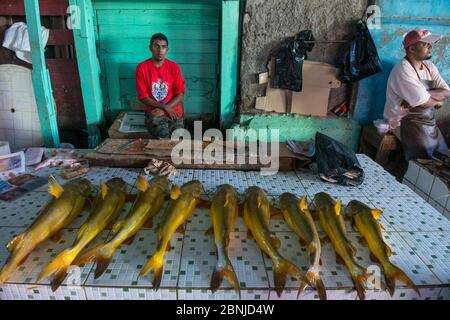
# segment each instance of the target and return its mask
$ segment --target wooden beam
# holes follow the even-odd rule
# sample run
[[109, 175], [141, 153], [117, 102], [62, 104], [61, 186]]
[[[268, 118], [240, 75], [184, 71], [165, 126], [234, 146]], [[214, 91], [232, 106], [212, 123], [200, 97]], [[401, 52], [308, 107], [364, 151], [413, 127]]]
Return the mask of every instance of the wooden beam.
[[49, 73], [46, 67], [42, 37], [41, 24], [38, 0], [25, 0], [26, 17], [28, 28], [32, 59], [32, 80], [41, 127], [43, 140], [46, 147], [59, 147], [59, 136], [54, 102], [52, 94], [52, 88]]
[[92, 6], [91, 0], [68, 0], [71, 7], [71, 15], [76, 52], [84, 105], [88, 131], [89, 135], [88, 140], [88, 144], [90, 148], [96, 147], [101, 141], [99, 126], [103, 121], [103, 107], [102, 92], [100, 82], [100, 68], [96, 49], [94, 25], [94, 12]]
[[239, 25], [239, 0], [222, 0], [222, 6], [221, 51], [221, 62], [220, 87], [221, 91], [220, 104], [220, 125], [222, 129], [226, 129], [230, 127], [235, 113], [235, 103], [237, 91], [238, 61], [238, 47]]
[[[67, 16], [68, 1], [56, 0], [45, 0], [39, 2], [41, 16]], [[0, 8], [0, 15], [15, 16], [22, 16], [26, 15], [24, 0], [2, 0]]]

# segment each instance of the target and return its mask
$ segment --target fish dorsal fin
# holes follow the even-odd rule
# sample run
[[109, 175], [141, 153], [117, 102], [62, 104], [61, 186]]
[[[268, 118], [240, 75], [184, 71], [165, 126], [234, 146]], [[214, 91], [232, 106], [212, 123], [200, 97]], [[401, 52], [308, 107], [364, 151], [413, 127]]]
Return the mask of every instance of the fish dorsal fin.
[[108, 193], [108, 187], [105, 183], [101, 183], [101, 193], [102, 199], [106, 199], [105, 198]]
[[149, 188], [149, 184], [147, 180], [146, 180], [144, 176], [140, 175], [139, 175], [137, 179], [137, 189], [142, 192], [144, 192]]
[[231, 196], [228, 192], [225, 197], [225, 201], [224, 206], [225, 207], [229, 206], [231, 202], [230, 200]]
[[376, 209], [372, 209], [371, 212], [372, 215], [375, 220], [379, 220], [380, 215], [382, 214], [382, 210]]
[[112, 233], [115, 235], [120, 231], [123, 226], [125, 222], [124, 220], [120, 220], [118, 221], [113, 225], [112, 229]]
[[307, 211], [308, 209], [307, 197], [305, 196], [301, 198], [299, 202], [299, 210], [302, 211]]
[[53, 176], [50, 176], [48, 180], [48, 193], [52, 195], [57, 198], [59, 198], [64, 190], [64, 189], [56, 180]]
[[335, 206], [335, 212], [337, 216], [340, 216], [341, 214], [341, 210], [342, 204], [341, 200], [337, 200], [339, 201], [336, 201]]
[[173, 200], [177, 200], [180, 196], [182, 192], [181, 193], [181, 189], [178, 185], [174, 184], [171, 189], [170, 198]]
[[258, 195], [257, 200], [257, 205], [259, 209], [262, 205], [262, 201], [261, 196]]

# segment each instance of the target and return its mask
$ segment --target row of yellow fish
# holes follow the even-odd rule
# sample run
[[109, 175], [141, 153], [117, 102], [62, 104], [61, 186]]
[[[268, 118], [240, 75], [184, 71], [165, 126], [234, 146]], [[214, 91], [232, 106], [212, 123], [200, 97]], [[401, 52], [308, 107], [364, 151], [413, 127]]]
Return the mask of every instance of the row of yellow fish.
[[[239, 283], [228, 255], [229, 238], [240, 208], [249, 231], [249, 236], [255, 239], [260, 248], [272, 261], [274, 268], [274, 279], [276, 294], [281, 295], [288, 275], [301, 279], [300, 293], [307, 284], [316, 288], [321, 299], [326, 299], [326, 291], [319, 274], [321, 242], [305, 197], [299, 200], [293, 194], [285, 193], [279, 199], [280, 210], [285, 221], [298, 236], [301, 243], [307, 246], [311, 259], [306, 276], [291, 262], [281, 256], [279, 252], [280, 242], [268, 228], [272, 210], [264, 190], [258, 187], [251, 187], [246, 190], [244, 202], [239, 206], [237, 193], [231, 185], [222, 185], [216, 192], [210, 204], [212, 227], [207, 233], [213, 235], [218, 260], [211, 279], [211, 288], [214, 293], [225, 277], [238, 293]], [[150, 183], [140, 175], [137, 182], [138, 195], [126, 218], [115, 223], [112, 229], [113, 237], [106, 243], [100, 244], [82, 254], [83, 249], [102, 231], [115, 220], [123, 208], [126, 200], [126, 184], [121, 178], [114, 178], [103, 185], [92, 206], [90, 216], [81, 227], [72, 246], [59, 254], [40, 274], [38, 281], [53, 275], [52, 289], [56, 290], [64, 280], [70, 265], [80, 265], [96, 262], [95, 279], [103, 274], [117, 249], [124, 243], [129, 243], [144, 224], [149, 224], [161, 207], [170, 185], [167, 177], [156, 177]], [[7, 246], [10, 255], [0, 274], [0, 287], [16, 267], [20, 265], [33, 250], [46, 239], [53, 238], [81, 212], [93, 188], [87, 179], [78, 179], [68, 183], [63, 188], [54, 179], [49, 178], [49, 192], [54, 196], [45, 207], [38, 218], [27, 230], [10, 241]], [[165, 252], [170, 249], [170, 241], [175, 231], [184, 232], [183, 225], [191, 216], [199, 203], [203, 188], [199, 181], [191, 181], [181, 187], [173, 186], [170, 193], [171, 201], [157, 229], [157, 248], [141, 272], [140, 277], [154, 269], [153, 285], [156, 290], [160, 287]], [[364, 300], [364, 283], [368, 276], [366, 270], [355, 261], [356, 250], [347, 239], [340, 201], [336, 202], [326, 193], [319, 193], [314, 198], [313, 203], [323, 229], [336, 250], [337, 260], [347, 266], [360, 298]], [[396, 278], [418, 291], [413, 282], [398, 268], [389, 262], [390, 248], [384, 243], [377, 218], [381, 212], [370, 208], [359, 202], [353, 200], [348, 206], [346, 212], [365, 239], [373, 256], [383, 267], [389, 292], [393, 295]]]

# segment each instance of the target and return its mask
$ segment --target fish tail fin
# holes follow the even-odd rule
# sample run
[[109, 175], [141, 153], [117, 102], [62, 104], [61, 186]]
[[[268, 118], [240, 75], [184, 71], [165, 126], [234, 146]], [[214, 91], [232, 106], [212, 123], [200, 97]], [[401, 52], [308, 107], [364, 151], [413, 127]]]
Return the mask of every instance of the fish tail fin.
[[240, 294], [240, 287], [239, 282], [236, 275], [233, 267], [230, 261], [227, 261], [226, 265], [223, 267], [218, 267], [217, 265], [213, 272], [211, 279], [211, 289], [213, 293], [219, 288], [224, 278], [226, 278], [233, 287], [238, 294]]
[[20, 260], [14, 257], [15, 256], [10, 256], [7, 261], [3, 267], [0, 271], [0, 288], [2, 287], [4, 283], [8, 278], [10, 274], [19, 264]]
[[274, 274], [275, 290], [279, 298], [284, 289], [286, 281], [286, 277], [289, 275], [298, 278], [303, 282], [299, 289], [299, 293], [306, 287], [305, 283], [310, 286], [311, 284], [307, 277], [294, 265], [286, 259], [282, 258], [276, 265], [274, 270]]
[[8, 279], [9, 275], [12, 270], [12, 268], [7, 264], [1, 269], [0, 274], [0, 289], [3, 286], [4, 282]]
[[[307, 272], [306, 276], [311, 284], [312, 288], [313, 286], [317, 291], [321, 300], [327, 300], [327, 295], [326, 290], [321, 278], [320, 277], [319, 273], [311, 268]], [[299, 293], [298, 295], [299, 297], [301, 291], [299, 289]]]
[[139, 275], [140, 277], [144, 276], [149, 272], [152, 270], [154, 271], [154, 275], [152, 283], [155, 291], [159, 289], [162, 278], [163, 264], [165, 250], [161, 250], [156, 252], [155, 252], [141, 271]]
[[67, 271], [68, 267], [68, 266], [64, 268], [59, 270], [55, 275], [51, 283], [51, 287], [53, 293], [54, 292], [58, 289], [65, 279], [68, 273]]
[[84, 265], [90, 263], [96, 263], [97, 265], [95, 271], [95, 279], [99, 278], [105, 271], [110, 263], [114, 255], [115, 251], [115, 247], [108, 244], [99, 244], [93, 248], [76, 258], [73, 264], [78, 265]]
[[365, 283], [369, 275], [367, 274], [366, 269], [356, 264], [355, 263], [355, 268], [353, 272], [351, 273], [351, 277], [355, 286], [358, 296], [360, 300], [365, 300]]
[[420, 293], [418, 289], [412, 280], [399, 268], [390, 262], [388, 262], [383, 265], [383, 267], [386, 281], [386, 285], [389, 292], [392, 297], [395, 291], [395, 281], [398, 280], [402, 282], [406, 285], [411, 288], [420, 296]]
[[61, 273], [65, 273], [73, 261], [75, 257], [74, 253], [71, 249], [67, 249], [63, 251], [52, 261], [42, 270], [38, 277], [38, 282], [53, 275], [57, 275]]

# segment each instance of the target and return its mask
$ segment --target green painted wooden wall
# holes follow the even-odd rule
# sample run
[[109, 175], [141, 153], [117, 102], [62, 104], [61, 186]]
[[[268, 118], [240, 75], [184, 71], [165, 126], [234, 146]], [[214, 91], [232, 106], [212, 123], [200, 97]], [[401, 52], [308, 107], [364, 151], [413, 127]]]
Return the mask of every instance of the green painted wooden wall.
[[217, 124], [219, 119], [219, 83], [220, 65], [219, 61], [221, 0], [201, 0], [193, 1], [171, 0], [161, 0], [149, 1], [139, 0], [131, 2], [123, 0], [93, 0], [97, 28], [96, 32], [97, 46], [102, 72], [102, 89], [106, 111], [114, 118], [121, 110], [130, 110], [130, 100], [137, 101], [135, 86], [135, 70], [138, 63], [152, 57], [148, 47], [151, 35], [158, 32], [164, 33], [169, 38], [169, 52], [167, 57], [179, 64], [186, 83], [185, 108], [187, 118], [201, 119], [211, 121]]

